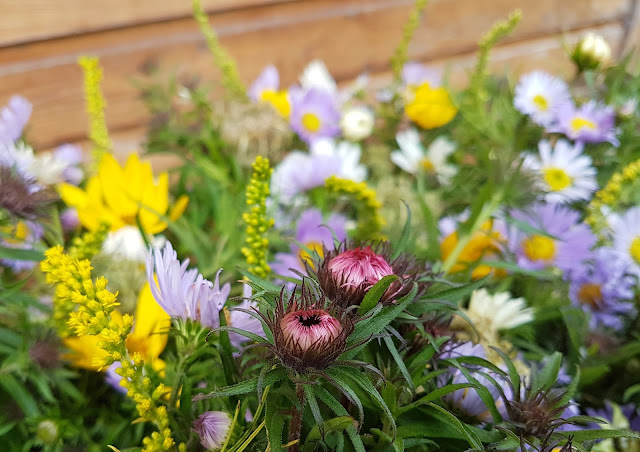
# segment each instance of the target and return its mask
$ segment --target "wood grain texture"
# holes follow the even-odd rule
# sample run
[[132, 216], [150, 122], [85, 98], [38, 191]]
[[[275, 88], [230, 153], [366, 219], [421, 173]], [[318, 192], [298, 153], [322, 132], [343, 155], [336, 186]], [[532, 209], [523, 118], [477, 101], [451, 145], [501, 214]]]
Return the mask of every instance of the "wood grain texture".
[[[186, 17], [191, 14], [191, 0], [0, 0], [0, 46], [16, 44], [58, 37], [142, 24], [171, 19]], [[202, 4], [206, 11], [214, 12], [273, 4], [295, 0], [202, 0]]]
[[[192, 19], [180, 19], [171, 21], [40, 42], [0, 49], [0, 104], [5, 103], [11, 95], [20, 93], [34, 103], [34, 112], [28, 133], [36, 147], [47, 148], [63, 142], [79, 140], [86, 135], [86, 121], [82, 91], [82, 75], [75, 62], [81, 54], [99, 55], [105, 72], [104, 90], [107, 101], [107, 121], [111, 131], [133, 128], [144, 124], [148, 117], [133, 81], [143, 66], [159, 61], [166, 74], [196, 73], [216, 89], [218, 77], [202, 38]], [[214, 14], [212, 21], [223, 43], [237, 60], [242, 78], [249, 83], [267, 63], [273, 63], [279, 68], [284, 86], [293, 83], [304, 66], [314, 58], [323, 59], [337, 80], [350, 80], [363, 71], [382, 73], [388, 70], [388, 61], [399, 39], [413, 0], [317, 0], [293, 2]], [[426, 61], [451, 59], [460, 54], [462, 62], [475, 49], [477, 40], [495, 21], [505, 17], [514, 7], [520, 7], [524, 14], [523, 22], [507, 42], [525, 42], [547, 37], [559, 49], [563, 32], [589, 27], [606, 26], [619, 45], [623, 30], [621, 22], [631, 12], [632, 0], [540, 0], [536, 2], [507, 0], [480, 2], [476, 0], [433, 0], [410, 48], [410, 58]], [[514, 50], [512, 58], [528, 57]], [[530, 51], [526, 45], [519, 50]]]

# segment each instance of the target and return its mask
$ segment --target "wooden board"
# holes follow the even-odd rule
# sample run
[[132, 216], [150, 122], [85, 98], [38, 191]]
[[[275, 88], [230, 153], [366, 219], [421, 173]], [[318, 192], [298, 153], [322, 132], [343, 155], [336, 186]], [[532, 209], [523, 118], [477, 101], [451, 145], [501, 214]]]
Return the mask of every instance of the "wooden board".
[[[192, 0], [0, 0], [0, 46], [16, 44], [51, 38], [148, 23], [172, 19], [190, 16], [192, 9]], [[209, 12], [217, 12], [269, 4], [274, 4], [293, 0], [201, 0], [204, 9]]]
[[[105, 72], [104, 89], [108, 104], [107, 121], [112, 132], [142, 125], [148, 117], [133, 81], [140, 68], [151, 62], [161, 62], [167, 73], [197, 73], [214, 86], [218, 77], [202, 38], [191, 19], [183, 19], [137, 27], [109, 31], [0, 49], [0, 104], [5, 103], [12, 94], [22, 94], [34, 103], [34, 112], [29, 131], [36, 148], [47, 148], [63, 142], [80, 140], [87, 133], [82, 92], [82, 75], [75, 62], [79, 55], [91, 54], [100, 56]], [[293, 83], [307, 62], [315, 58], [323, 59], [337, 80], [352, 79], [363, 71], [380, 73], [388, 70], [388, 61], [399, 39], [413, 0], [314, 0], [279, 4], [277, 8], [258, 7], [212, 15], [212, 19], [223, 43], [237, 59], [242, 77], [249, 83], [267, 63], [277, 64], [285, 85]], [[552, 40], [558, 41], [557, 33], [610, 23], [622, 35], [621, 20], [630, 12], [631, 0], [540, 0], [536, 2], [505, 0], [482, 2], [475, 0], [433, 0], [410, 48], [410, 58], [428, 61], [468, 54], [476, 48], [475, 43], [491, 24], [519, 5], [524, 11], [523, 22], [508, 42], [516, 42], [556, 34]]]

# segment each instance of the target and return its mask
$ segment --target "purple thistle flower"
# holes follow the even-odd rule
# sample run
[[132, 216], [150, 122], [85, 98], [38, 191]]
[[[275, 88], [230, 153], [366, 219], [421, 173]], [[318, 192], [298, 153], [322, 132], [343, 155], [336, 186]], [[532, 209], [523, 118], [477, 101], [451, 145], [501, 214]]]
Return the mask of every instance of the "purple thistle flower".
[[509, 227], [508, 240], [508, 249], [515, 254], [518, 265], [524, 269], [533, 270], [539, 270], [555, 266], [567, 274], [575, 269], [577, 265], [592, 256], [590, 250], [596, 242], [596, 238], [586, 224], [579, 223], [579, 214], [565, 206], [554, 204], [546, 204], [536, 203], [526, 211], [519, 210], [511, 213], [513, 218], [541, 231], [541, 233], [527, 233], [514, 226]]
[[340, 134], [340, 113], [337, 107], [337, 102], [334, 95], [327, 91], [319, 89], [312, 88], [300, 96], [293, 96], [293, 105], [290, 120], [290, 124], [293, 130], [307, 143], [311, 143], [320, 138], [331, 138]]
[[209, 450], [217, 450], [222, 447], [228, 436], [232, 421], [231, 417], [228, 413], [220, 411], [208, 411], [200, 415], [193, 425], [194, 431], [199, 435], [202, 446]]
[[599, 248], [594, 253], [594, 260], [586, 264], [571, 274], [571, 282], [569, 292], [570, 299], [574, 305], [578, 306], [586, 312], [591, 314], [590, 327], [594, 329], [599, 326], [620, 330], [623, 326], [623, 320], [635, 311], [633, 302], [629, 301], [633, 298], [636, 279], [628, 273], [630, 266], [629, 258], [610, 248]]
[[[334, 250], [334, 245], [332, 230], [339, 241], [343, 241], [346, 237], [346, 217], [339, 214], [332, 213], [325, 223], [321, 210], [313, 208], [305, 211], [301, 214], [296, 227], [296, 241], [303, 244], [308, 248], [323, 254], [323, 246], [328, 250]], [[270, 264], [273, 271], [279, 275], [297, 277], [296, 271], [305, 274], [305, 269], [304, 262], [311, 257], [296, 244], [292, 242], [289, 253], [276, 253], [274, 262]]]
[[550, 132], [559, 132], [564, 134], [572, 140], [587, 143], [593, 143], [608, 142], [617, 147], [620, 143], [616, 136], [615, 121], [615, 112], [613, 107], [590, 101], [577, 108], [572, 101], [560, 104], [554, 111], [556, 120], [554, 125], [550, 128]]
[[7, 105], [0, 110], [0, 143], [7, 143], [14, 142], [20, 138], [25, 127], [30, 117], [32, 110], [32, 104], [22, 97], [17, 95], [12, 97]]

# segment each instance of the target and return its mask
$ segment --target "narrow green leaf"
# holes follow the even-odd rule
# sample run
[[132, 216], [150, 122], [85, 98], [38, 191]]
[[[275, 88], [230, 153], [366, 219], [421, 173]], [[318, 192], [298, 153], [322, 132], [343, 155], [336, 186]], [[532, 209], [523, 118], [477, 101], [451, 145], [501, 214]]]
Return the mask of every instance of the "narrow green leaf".
[[268, 441], [272, 452], [282, 452], [283, 430], [284, 424], [285, 422], [284, 417], [277, 406], [271, 401], [266, 402], [265, 417]]
[[437, 400], [446, 395], [461, 389], [472, 388], [477, 388], [478, 386], [473, 383], [460, 383], [456, 384], [451, 384], [440, 387], [414, 402], [399, 408], [396, 414], [399, 416], [409, 411], [424, 405], [426, 405], [430, 402]]
[[398, 368], [407, 382], [408, 385], [412, 393], [415, 393], [415, 387], [412, 380], [411, 376], [408, 371], [403, 360], [398, 351], [391, 337], [386, 336], [383, 338], [387, 347], [398, 367]]
[[409, 242], [411, 227], [411, 220], [412, 216], [410, 207], [403, 199], [402, 201], [406, 209], [407, 217], [403, 229], [401, 237], [395, 243], [394, 251], [391, 257], [392, 261], [393, 260], [397, 259], [404, 250]]
[[[316, 396], [322, 400], [337, 416], [348, 416], [348, 412], [326, 389], [319, 387], [314, 390]], [[356, 430], [355, 426], [351, 425], [346, 430], [356, 452], [366, 452], [361, 439]]]
[[35, 417], [41, 415], [36, 401], [23, 385], [19, 382], [9, 373], [4, 373], [0, 375], [0, 386], [2, 386], [10, 397], [12, 397], [22, 410], [27, 417]]
[[471, 292], [485, 285], [487, 281], [488, 277], [484, 277], [465, 285], [434, 293], [430, 293], [423, 296], [421, 300], [426, 300], [433, 299], [449, 301], [456, 303], [461, 299], [471, 294]]
[[629, 438], [640, 439], [640, 433], [627, 430], [607, 429], [588, 429], [586, 430], [575, 430], [559, 432], [559, 431], [554, 432], [554, 437], [568, 438], [572, 437], [575, 442], [591, 441], [600, 439], [613, 438]]
[[468, 442], [472, 447], [480, 450], [484, 450], [482, 443], [475, 433], [473, 432], [466, 426], [454, 415], [447, 410], [431, 402], [427, 402], [427, 405], [432, 407], [444, 414], [447, 419], [463, 433]]
[[[219, 388], [207, 394], [198, 394], [193, 397], [192, 401], [205, 400], [203, 399], [211, 398], [226, 397], [236, 395], [245, 394], [256, 390], [258, 382], [258, 377], [254, 377], [252, 378], [233, 385]], [[264, 386], [266, 387], [279, 381], [285, 377], [286, 371], [282, 368], [278, 368], [268, 372], [264, 379]]]
[[0, 246], [0, 258], [5, 259], [11, 260], [28, 261], [40, 261], [44, 259], [44, 254], [41, 250], [12, 248]]
[[[238, 328], [230, 326], [221, 326], [212, 330], [214, 332], [226, 332], [231, 331], [260, 343], [268, 343], [268, 341], [263, 337], [251, 332]], [[223, 315], [221, 310], [221, 316]]]
[[375, 285], [368, 290], [358, 310], [358, 314], [362, 316], [375, 307], [378, 303], [390, 285], [399, 278], [397, 275], [393, 274], [392, 275], [388, 275], [379, 280]]

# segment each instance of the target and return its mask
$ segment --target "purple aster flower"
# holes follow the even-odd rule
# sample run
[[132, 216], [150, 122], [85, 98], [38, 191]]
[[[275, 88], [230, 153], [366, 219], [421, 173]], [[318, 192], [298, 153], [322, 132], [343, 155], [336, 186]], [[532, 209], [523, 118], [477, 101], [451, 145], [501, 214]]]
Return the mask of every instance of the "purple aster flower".
[[[44, 229], [42, 225], [34, 221], [26, 220], [20, 220], [12, 230], [8, 231], [7, 236], [0, 238], [0, 243], [3, 247], [17, 249], [31, 250], [40, 241], [44, 234]], [[36, 266], [37, 262], [28, 260], [0, 259], [0, 264], [11, 269], [16, 273], [32, 270]]]
[[546, 127], [551, 125], [555, 120], [554, 112], [558, 105], [571, 101], [568, 85], [561, 79], [542, 71], [534, 71], [521, 77], [515, 89], [514, 105], [517, 110], [524, 114], [529, 115], [535, 123]]
[[[471, 388], [466, 388], [455, 391], [444, 396], [443, 400], [453, 412], [466, 422], [474, 424], [488, 423], [494, 421], [486, 405], [475, 389]], [[507, 417], [506, 409], [499, 390], [490, 379], [483, 375], [484, 371], [499, 384], [507, 397], [510, 390], [507, 384], [499, 375], [477, 366], [464, 365], [469, 369], [470, 375], [489, 391], [501, 416]], [[487, 359], [486, 353], [483, 346], [469, 341], [461, 344], [452, 343], [440, 358], [476, 357]], [[458, 369], [451, 368], [448, 372], [439, 377], [439, 385], [469, 383], [467, 377]]]
[[619, 141], [616, 136], [615, 121], [615, 112], [613, 107], [604, 105], [593, 101], [589, 101], [578, 108], [571, 102], [566, 102], [559, 105], [554, 111], [556, 120], [555, 125], [550, 128], [550, 132], [559, 132], [564, 134], [571, 139], [577, 141], [587, 143], [592, 143], [609, 142], [615, 146], [619, 146]]
[[[576, 416], [580, 416], [581, 414], [580, 410], [577, 404], [572, 400], [559, 417], [565, 420]], [[587, 426], [568, 423], [564, 423], [555, 429], [555, 431], [571, 431], [587, 429], [592, 427]]]
[[[586, 412], [588, 416], [600, 418], [606, 422], [609, 426], [608, 428], [627, 428], [627, 425], [617, 425], [614, 423], [626, 420], [629, 425], [629, 429], [635, 431], [640, 431], [640, 414], [634, 404], [618, 405], [617, 407], [624, 418], [619, 420], [614, 418], [615, 411], [614, 406], [610, 401], [605, 401], [604, 407], [599, 409], [587, 408]], [[589, 428], [607, 428], [600, 424], [593, 423], [589, 425]]]
[[408, 62], [404, 64], [402, 71], [402, 79], [405, 85], [410, 85], [419, 86], [426, 82], [433, 88], [437, 87], [441, 85], [441, 75], [438, 71], [423, 64], [415, 62]]
[[[187, 269], [190, 259], [186, 259], [181, 263], [177, 258], [177, 254], [173, 249], [171, 243], [167, 241], [162, 252], [156, 246], [148, 256], [146, 265], [147, 275], [153, 296], [160, 306], [173, 318], [191, 319], [200, 322], [203, 326], [214, 328], [219, 327], [219, 313], [226, 301], [230, 291], [230, 283], [225, 284], [220, 290], [219, 281], [219, 275], [222, 270], [218, 271], [214, 284], [207, 280], [195, 269]], [[154, 270], [156, 275], [154, 279]]]
[[194, 431], [199, 435], [202, 446], [209, 450], [217, 450], [221, 448], [227, 439], [232, 421], [231, 417], [228, 413], [220, 411], [208, 411], [200, 415], [193, 425]]
[[591, 314], [590, 327], [594, 329], [599, 326], [620, 330], [623, 326], [623, 320], [634, 312], [634, 304], [630, 301], [633, 297], [636, 279], [628, 273], [631, 264], [626, 256], [610, 248], [599, 248], [594, 253], [594, 259], [572, 273], [569, 295], [573, 304], [580, 307], [586, 312]]
[[[332, 230], [339, 242], [346, 239], [346, 217], [338, 214], [332, 213], [325, 223], [322, 214], [320, 210], [312, 208], [305, 211], [301, 214], [296, 227], [296, 241], [303, 244], [308, 248], [321, 254], [323, 253], [323, 246], [328, 250], [334, 250], [334, 242]], [[296, 271], [305, 274], [305, 269], [304, 264], [305, 260], [310, 258], [304, 250], [292, 242], [289, 253], [277, 253], [274, 262], [270, 264], [273, 271], [283, 276], [297, 277]]]
[[12, 97], [7, 105], [0, 110], [0, 143], [7, 143], [14, 142], [20, 138], [25, 127], [30, 117], [32, 110], [32, 106], [25, 98], [16, 95]]
[[293, 130], [307, 143], [311, 143], [320, 138], [331, 138], [340, 134], [340, 113], [337, 107], [337, 103], [334, 95], [327, 91], [319, 89], [313, 88], [307, 91], [301, 96], [293, 96], [293, 105], [290, 120], [290, 124]]
[[285, 203], [289, 202], [298, 194], [325, 184], [326, 179], [333, 175], [359, 182], [365, 180], [367, 173], [366, 168], [359, 163], [361, 152], [359, 144], [344, 142], [335, 143], [332, 139], [321, 139], [313, 143], [309, 154], [299, 151], [294, 151], [288, 154], [274, 170], [271, 179], [271, 192], [273, 197]]
[[[238, 309], [249, 310], [256, 309], [256, 305], [251, 300], [252, 292], [251, 285], [245, 284], [243, 288], [243, 301], [237, 306], [231, 309], [230, 316], [230, 326], [244, 330], [258, 335], [264, 337], [265, 335], [262, 325], [262, 322], [256, 318]], [[229, 332], [229, 337], [233, 346], [240, 348], [242, 344], [248, 340], [246, 337], [234, 332]]]
[[75, 230], [80, 224], [79, 217], [76, 208], [65, 208], [60, 214], [60, 220], [63, 230], [68, 231]]
[[69, 144], [65, 144], [58, 147], [53, 153], [54, 158], [56, 161], [63, 162], [66, 166], [62, 172], [62, 176], [66, 182], [77, 186], [82, 180], [84, 176], [83, 170], [79, 167], [83, 161], [83, 154], [82, 149], [78, 146]]
[[539, 270], [555, 266], [567, 274], [575, 269], [579, 264], [591, 256], [591, 249], [597, 240], [587, 225], [579, 222], [579, 214], [565, 206], [554, 204], [546, 204], [536, 203], [526, 211], [515, 211], [511, 213], [513, 218], [541, 231], [541, 233], [528, 233], [520, 230], [515, 226], [509, 227], [508, 240], [508, 247], [516, 256], [518, 265], [524, 269], [533, 270]]
[[268, 65], [263, 70], [250, 87], [248, 92], [250, 99], [256, 102], [262, 100], [262, 94], [266, 91], [277, 91], [279, 87], [279, 74], [276, 67], [272, 65]]

